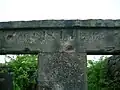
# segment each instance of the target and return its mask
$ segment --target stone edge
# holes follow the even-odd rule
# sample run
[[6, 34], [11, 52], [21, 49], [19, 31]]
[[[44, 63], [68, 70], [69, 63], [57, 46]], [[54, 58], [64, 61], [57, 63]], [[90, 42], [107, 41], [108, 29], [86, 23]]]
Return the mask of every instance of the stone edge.
[[86, 20], [40, 20], [24, 21], [12, 21], [4, 22], [0, 22], [0, 29], [6, 29], [21, 28], [64, 28], [71, 27], [69, 28], [80, 27], [87, 27], [85, 28], [90, 27], [95, 27], [93, 28], [98, 27], [114, 27], [112, 28], [116, 27], [120, 27], [120, 19], [114, 20], [110, 19], [106, 20], [98, 19], [90, 19]]

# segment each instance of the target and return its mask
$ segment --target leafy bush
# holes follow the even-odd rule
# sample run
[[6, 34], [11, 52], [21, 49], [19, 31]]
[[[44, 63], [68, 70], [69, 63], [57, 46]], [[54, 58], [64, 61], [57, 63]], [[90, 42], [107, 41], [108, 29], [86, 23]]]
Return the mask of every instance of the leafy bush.
[[35, 55], [18, 55], [16, 59], [14, 61], [14, 59], [7, 63], [10, 68], [11, 66], [11, 69], [13, 73], [14, 86], [14, 90], [27, 90], [27, 89], [32, 82], [32, 86], [33, 85], [36, 83], [35, 80], [37, 76], [36, 71], [37, 73], [37, 56]]
[[97, 61], [89, 60], [88, 63], [90, 66], [88, 68], [88, 74], [87, 72], [88, 76], [88, 89], [91, 90], [106, 90], [107, 85], [106, 76], [107, 72], [106, 65], [107, 62], [106, 61], [101, 59], [102, 60]]
[[[89, 60], [88, 63], [89, 65], [87, 75], [88, 73], [88, 90], [120, 90], [120, 81], [116, 80], [112, 78], [112, 79], [108, 76], [110, 76], [108, 72], [108, 66], [107, 68], [108, 62], [108, 58], [103, 59], [102, 57], [99, 61], [97, 61]], [[115, 82], [116, 81], [118, 82]]]

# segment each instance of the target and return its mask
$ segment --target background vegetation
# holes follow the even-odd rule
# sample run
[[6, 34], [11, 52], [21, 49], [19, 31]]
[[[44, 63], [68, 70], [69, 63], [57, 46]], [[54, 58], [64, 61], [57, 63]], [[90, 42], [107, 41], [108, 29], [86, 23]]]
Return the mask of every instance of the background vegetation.
[[[18, 55], [16, 59], [15, 60], [13, 59], [9, 62], [6, 63], [6, 66], [10, 67], [11, 71], [13, 72], [13, 76], [14, 90], [31, 90], [31, 88], [34, 88], [36, 84], [37, 72], [37, 56], [35, 55]], [[99, 61], [88, 60], [88, 73], [87, 71], [88, 77], [88, 90], [120, 90], [120, 83], [111, 83], [115, 80], [110, 79], [108, 76], [107, 62], [107, 58], [104, 59], [102, 58], [101, 57]], [[4, 72], [6, 71], [1, 70], [0, 71]], [[0, 65], [4, 66], [5, 65], [1, 64]]]
[[120, 90], [120, 78], [119, 80], [120, 76], [118, 77], [110, 77], [112, 76], [108, 74], [110, 74], [108, 70], [109, 70], [108, 66], [108, 62], [109, 58], [106, 57], [104, 60], [102, 56], [99, 61], [97, 61], [89, 60], [88, 63], [89, 67], [88, 65], [88, 73], [87, 71], [88, 77], [88, 90]]
[[[34, 88], [36, 84], [37, 72], [37, 56], [35, 55], [19, 55], [15, 58], [17, 59], [11, 59], [10, 62], [7, 62], [6, 65], [4, 64], [6, 66], [10, 68], [9, 72], [10, 70], [13, 74], [12, 73], [13, 79], [14, 90], [32, 90], [32, 88]], [[1, 72], [4, 72], [5, 70], [3, 71], [2, 69]], [[3, 65], [2, 63], [1, 65], [3, 66]]]

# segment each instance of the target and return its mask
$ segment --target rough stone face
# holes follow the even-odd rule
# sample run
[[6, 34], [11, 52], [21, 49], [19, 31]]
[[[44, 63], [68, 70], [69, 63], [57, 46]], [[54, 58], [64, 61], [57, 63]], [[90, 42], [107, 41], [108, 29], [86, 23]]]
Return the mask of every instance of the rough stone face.
[[87, 90], [87, 85], [85, 83], [87, 82], [86, 73], [85, 74], [86, 70], [86, 60], [85, 62], [86, 58], [86, 54], [83, 53], [83, 54], [72, 52], [73, 53], [69, 53], [63, 52], [65, 53], [45, 53], [39, 54], [39, 71], [38, 76], [39, 76], [38, 80], [39, 80], [40, 87], [44, 87], [44, 88], [48, 87], [52, 89], [50, 90]]
[[108, 72], [107, 73], [107, 78], [106, 79], [110, 82], [108, 84], [110, 88], [111, 86], [111, 89], [109, 90], [114, 90], [112, 89], [117, 90], [119, 90], [120, 88], [120, 55], [114, 55], [112, 56], [107, 59], [108, 63], [107, 68]]
[[108, 58], [108, 74], [112, 79], [119, 78], [120, 80], [120, 55], [114, 55]]

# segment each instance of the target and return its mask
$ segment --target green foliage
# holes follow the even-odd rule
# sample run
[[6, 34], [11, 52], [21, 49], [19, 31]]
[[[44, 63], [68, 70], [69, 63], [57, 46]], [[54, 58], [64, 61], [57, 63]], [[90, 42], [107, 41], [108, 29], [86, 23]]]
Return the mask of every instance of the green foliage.
[[8, 63], [9, 68], [10, 67], [14, 74], [13, 73], [14, 86], [14, 90], [27, 90], [27, 89], [31, 83], [35, 84], [35, 81], [36, 75], [34, 75], [37, 70], [37, 59], [36, 55], [18, 55], [16, 59], [14, 61], [14, 59], [9, 62]]
[[[112, 79], [107, 75], [109, 74], [108, 71], [107, 62], [107, 58], [104, 59], [102, 58], [98, 61], [89, 60], [88, 63], [89, 65], [87, 75], [88, 73], [88, 90], [120, 90], [120, 82], [114, 79]], [[118, 82], [115, 82], [116, 81]]]
[[106, 61], [105, 60], [95, 61], [94, 62], [91, 60], [87, 62], [90, 64], [90, 67], [88, 67], [88, 86], [89, 90], [104, 90], [106, 87], [106, 82], [107, 84], [106, 79]]
[[[35, 83], [35, 79], [37, 76], [37, 56], [35, 55], [18, 55], [16, 59], [14, 60], [13, 58], [9, 63], [8, 61], [7, 66], [11, 68], [11, 70], [13, 73], [13, 78], [14, 90], [29, 90], [28, 88], [31, 84], [31, 82], [33, 86]], [[102, 57], [99, 61], [88, 60], [88, 73], [87, 71], [88, 77], [88, 90], [120, 90], [120, 82], [114, 82], [116, 81], [115, 79], [113, 80], [109, 78], [108, 79], [107, 66], [107, 59]], [[4, 66], [6, 64], [0, 64], [0, 66]], [[5, 72], [6, 71], [0, 70], [1, 72]]]

